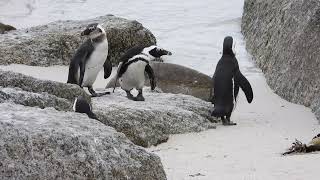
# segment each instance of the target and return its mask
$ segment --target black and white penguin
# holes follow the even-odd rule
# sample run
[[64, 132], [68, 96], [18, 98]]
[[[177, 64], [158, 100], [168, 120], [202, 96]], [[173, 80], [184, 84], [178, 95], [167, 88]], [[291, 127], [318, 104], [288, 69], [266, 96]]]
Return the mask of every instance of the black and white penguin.
[[[128, 99], [136, 101], [143, 101], [145, 100], [142, 94], [142, 89], [144, 85], [145, 81], [145, 71], [149, 77], [152, 91], [155, 89], [156, 83], [154, 74], [153, 70], [149, 64], [149, 62], [164, 55], [172, 55], [172, 53], [168, 51], [158, 47], [159, 46], [151, 45], [153, 46], [145, 47], [137, 46], [130, 49], [121, 57], [121, 61], [119, 65], [117, 74], [116, 83], [119, 79], [119, 83], [122, 89], [126, 91]], [[130, 91], [134, 88], [138, 90], [138, 94], [135, 98]]]
[[236, 102], [237, 97], [239, 90], [239, 86], [243, 90], [246, 96], [248, 102], [251, 103], [253, 99], [253, 92], [251, 86], [249, 82], [243, 75], [240, 71], [238, 63], [234, 53], [232, 49], [233, 47], [233, 38], [229, 36], [225, 37], [223, 45], [223, 54], [216, 67], [216, 69], [212, 79], [213, 83], [213, 97], [210, 101], [214, 104], [214, 108], [210, 115], [217, 117], [221, 117], [223, 125], [235, 125], [237, 124], [231, 121], [230, 120], [231, 115], [234, 108], [234, 102]]
[[97, 23], [89, 24], [86, 29], [81, 33], [81, 36], [87, 36], [89, 37], [77, 50], [70, 63], [69, 68], [68, 81], [66, 83], [77, 84], [81, 87], [87, 87], [93, 98], [94, 97], [101, 96], [109, 93], [110, 92], [100, 93], [96, 93], [93, 89], [93, 84], [95, 81], [100, 70], [104, 67], [104, 78], [108, 78], [112, 71], [112, 66], [111, 61], [107, 60], [108, 52], [108, 42], [105, 31], [101, 25]]
[[92, 112], [92, 108], [90, 104], [82, 97], [80, 96], [81, 97], [77, 97], [74, 102], [73, 108], [74, 112], [83, 113], [87, 114], [89, 118], [95, 119], [98, 120], [97, 116]]

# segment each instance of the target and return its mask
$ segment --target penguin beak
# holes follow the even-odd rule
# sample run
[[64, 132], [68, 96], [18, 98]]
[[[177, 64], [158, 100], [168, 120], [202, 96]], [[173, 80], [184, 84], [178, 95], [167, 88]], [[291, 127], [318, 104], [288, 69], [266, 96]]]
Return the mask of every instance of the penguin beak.
[[82, 33], [81, 31], [81, 36], [85, 36], [89, 35], [91, 31], [88, 29], [84, 30]]
[[166, 55], [167, 55], [171, 56], [172, 54], [172, 52], [165, 50], [163, 50], [163, 54]]

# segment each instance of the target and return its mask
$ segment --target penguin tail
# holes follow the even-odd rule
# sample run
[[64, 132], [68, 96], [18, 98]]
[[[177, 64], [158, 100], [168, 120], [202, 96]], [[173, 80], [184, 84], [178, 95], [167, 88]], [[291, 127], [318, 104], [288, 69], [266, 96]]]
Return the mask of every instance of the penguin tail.
[[88, 112], [87, 114], [89, 118], [99, 120], [97, 116], [92, 112]]
[[219, 106], [216, 107], [215, 106], [212, 112], [211, 111], [211, 116], [218, 117], [226, 116], [224, 115], [226, 114], [224, 109], [225, 108], [223, 108]]

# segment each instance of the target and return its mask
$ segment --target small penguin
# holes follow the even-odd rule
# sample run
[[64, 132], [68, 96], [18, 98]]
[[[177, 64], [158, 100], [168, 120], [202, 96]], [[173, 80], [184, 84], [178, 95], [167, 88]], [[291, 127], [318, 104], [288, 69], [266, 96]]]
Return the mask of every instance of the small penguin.
[[[130, 49], [121, 57], [121, 61], [119, 65], [116, 80], [115, 82], [119, 81], [121, 88], [126, 91], [128, 99], [136, 101], [144, 101], [145, 99], [142, 94], [142, 89], [144, 85], [145, 81], [145, 71], [149, 77], [152, 91], [156, 87], [156, 83], [153, 70], [149, 64], [149, 62], [164, 55], [172, 55], [172, 53], [168, 51], [158, 47], [159, 46], [151, 45], [153, 46], [145, 47], [137, 46]], [[130, 91], [134, 88], [138, 90], [138, 94], [135, 98]]]
[[112, 66], [111, 61], [107, 60], [108, 52], [108, 42], [105, 31], [100, 24], [96, 23], [88, 25], [86, 29], [81, 33], [81, 36], [87, 36], [89, 37], [77, 50], [70, 63], [69, 68], [68, 81], [66, 83], [77, 84], [81, 87], [87, 87], [93, 98], [94, 97], [101, 96], [106, 94], [110, 94], [110, 92], [101, 93], [97, 93], [94, 91], [92, 86], [96, 79], [99, 72], [103, 67], [104, 71], [104, 79], [108, 78], [111, 74], [112, 70]]
[[251, 103], [253, 99], [253, 92], [251, 86], [249, 82], [243, 75], [240, 71], [238, 63], [234, 53], [232, 49], [233, 45], [233, 38], [229, 36], [224, 38], [223, 49], [223, 54], [216, 67], [216, 69], [212, 79], [213, 89], [213, 96], [211, 102], [214, 104], [214, 108], [210, 115], [217, 117], [221, 117], [223, 125], [236, 125], [236, 123], [229, 121], [234, 107], [234, 101], [236, 102], [239, 90], [239, 86], [243, 90], [246, 96], [248, 102]]
[[83, 113], [87, 114], [89, 118], [95, 119], [98, 120], [97, 116], [92, 112], [92, 108], [90, 104], [82, 97], [80, 96], [81, 97], [77, 97], [74, 102], [73, 108], [74, 112]]

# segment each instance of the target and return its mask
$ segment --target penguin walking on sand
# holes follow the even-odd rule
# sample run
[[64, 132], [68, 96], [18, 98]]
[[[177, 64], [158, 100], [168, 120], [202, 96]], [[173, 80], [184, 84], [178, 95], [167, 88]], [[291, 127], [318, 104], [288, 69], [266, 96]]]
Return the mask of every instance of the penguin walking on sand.
[[223, 125], [237, 125], [230, 120], [231, 115], [234, 108], [234, 102], [236, 102], [239, 90], [239, 86], [243, 90], [246, 96], [247, 102], [251, 103], [253, 99], [253, 92], [251, 86], [249, 82], [243, 75], [240, 71], [238, 63], [234, 53], [232, 49], [233, 47], [233, 38], [229, 36], [225, 38], [223, 44], [223, 53], [221, 58], [218, 62], [215, 72], [212, 79], [213, 89], [213, 96], [211, 101], [214, 105], [214, 109], [210, 114], [215, 117], [221, 117]]
[[89, 37], [77, 50], [70, 63], [69, 68], [68, 81], [66, 83], [77, 84], [81, 87], [87, 87], [93, 98], [94, 97], [101, 96], [106, 94], [110, 94], [110, 92], [98, 93], [94, 91], [92, 86], [96, 79], [99, 72], [103, 67], [104, 71], [104, 79], [108, 78], [111, 74], [112, 70], [112, 66], [111, 61], [107, 60], [108, 52], [108, 42], [105, 31], [101, 25], [97, 23], [93, 23], [88, 25], [85, 30], [81, 34], [81, 36], [87, 36]]
[[77, 97], [74, 102], [73, 108], [74, 112], [83, 113], [87, 114], [89, 118], [95, 119], [98, 120], [97, 116], [92, 112], [92, 108], [90, 104], [82, 97], [80, 96], [81, 97]]
[[[130, 49], [121, 57], [121, 61], [119, 65], [116, 77], [116, 82], [119, 80], [120, 87], [125, 90], [127, 95], [128, 99], [136, 101], [144, 101], [145, 99], [142, 94], [142, 90], [145, 82], [145, 71], [149, 77], [152, 91], [156, 86], [155, 76], [153, 70], [150, 65], [149, 62], [164, 55], [172, 55], [172, 53], [157, 46], [153, 45], [152, 46], [146, 47], [137, 46]], [[135, 98], [131, 93], [131, 90], [135, 88], [138, 90], [138, 94]]]

